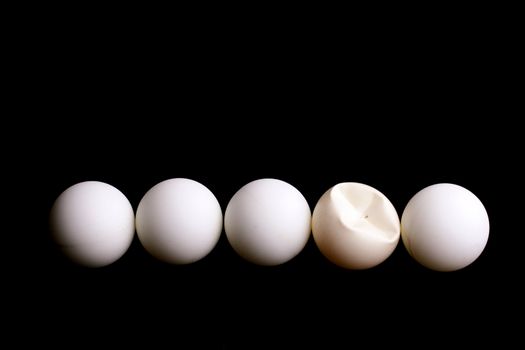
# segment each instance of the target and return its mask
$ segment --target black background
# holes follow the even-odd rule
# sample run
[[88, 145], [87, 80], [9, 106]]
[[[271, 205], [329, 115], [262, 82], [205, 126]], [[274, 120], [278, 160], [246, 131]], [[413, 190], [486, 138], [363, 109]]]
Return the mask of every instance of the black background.
[[[245, 337], [256, 344], [283, 336], [294, 341], [317, 339], [376, 342], [381, 340], [363, 334], [372, 328], [383, 338], [403, 342], [404, 335], [414, 331], [433, 342], [447, 343], [454, 335], [467, 342], [489, 333], [501, 309], [492, 303], [491, 287], [507, 288], [509, 280], [497, 271], [505, 259], [499, 247], [505, 238], [496, 207], [495, 179], [487, 169], [500, 166], [493, 143], [499, 132], [492, 122], [500, 103], [494, 87], [494, 71], [487, 69], [487, 60], [480, 60], [480, 47], [451, 42], [437, 48], [417, 40], [418, 46], [382, 43], [383, 50], [365, 50], [351, 54], [332, 44], [317, 50], [280, 45], [272, 51], [244, 42], [241, 48], [234, 43], [230, 46], [211, 38], [198, 50], [190, 44], [172, 52], [161, 42], [141, 41], [141, 50], [133, 43], [106, 37], [103, 42], [87, 44], [85, 36], [40, 43], [33, 52], [41, 58], [31, 68], [31, 88], [36, 96], [22, 105], [43, 117], [31, 126], [41, 131], [25, 171], [37, 191], [38, 228], [31, 231], [31, 258], [19, 260], [31, 272], [24, 276], [31, 323], [41, 325], [51, 322], [58, 332], [66, 332], [86, 341], [96, 341], [106, 336], [116, 340], [174, 341], [189, 336], [195, 343], [211, 341], [226, 347]], [[479, 197], [489, 213], [491, 229], [488, 245], [479, 259], [466, 269], [450, 273], [437, 273], [419, 266], [406, 252], [401, 242], [391, 257], [377, 267], [362, 271], [343, 270], [325, 260], [311, 238], [304, 250], [290, 262], [276, 267], [257, 267], [237, 257], [223, 234], [216, 248], [204, 259], [192, 265], [172, 266], [153, 259], [135, 239], [129, 251], [112, 266], [92, 270], [70, 264], [57, 250], [48, 236], [47, 216], [55, 198], [66, 188], [80, 181], [95, 180], [111, 183], [127, 196], [135, 210], [142, 196], [156, 183], [173, 177], [187, 177], [203, 183], [216, 195], [224, 211], [232, 195], [247, 182], [268, 176], [287, 181], [304, 194], [312, 210], [322, 194], [337, 182], [363, 182], [385, 193], [401, 215], [408, 200], [424, 186], [447, 181], [466, 187]], [[56, 332], [45, 336], [57, 342]]]

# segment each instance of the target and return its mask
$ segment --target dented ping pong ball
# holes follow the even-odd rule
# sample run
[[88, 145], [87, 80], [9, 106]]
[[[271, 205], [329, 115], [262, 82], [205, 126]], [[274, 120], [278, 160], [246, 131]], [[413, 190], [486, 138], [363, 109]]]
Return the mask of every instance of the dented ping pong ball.
[[428, 268], [439, 271], [453, 271], [466, 267], [479, 257], [487, 244], [489, 233], [489, 222], [488, 215], [482, 203], [472, 192], [458, 185], [443, 183], [427, 187], [420, 191], [409, 201], [402, 215], [402, 240], [410, 255], [417, 261]]
[[150, 189], [141, 200], [137, 209], [136, 220], [137, 235], [141, 243], [150, 254], [162, 261], [175, 264], [186, 264], [195, 262], [206, 256], [216, 246], [222, 231], [222, 211], [219, 203], [211, 191], [203, 185], [193, 180], [182, 178], [176, 178], [161, 182]]
[[367, 269], [379, 264], [389, 257], [397, 246], [400, 236], [400, 223], [396, 210], [389, 200], [379, 191], [365, 184], [348, 182], [337, 184], [326, 192], [319, 200], [314, 210], [312, 221], [312, 231], [315, 242], [324, 256], [337, 265], [349, 269]]
[[86, 181], [74, 185], [65, 190], [56, 200], [51, 210], [50, 217], [50, 223], [52, 236], [66, 256], [78, 264], [90, 267], [99, 267], [111, 264], [120, 258], [130, 246], [134, 236], [134, 214], [132, 206], [126, 197], [116, 188], [106, 183], [95, 181]]
[[293, 186], [283, 181], [275, 179], [261, 179], [249, 183], [237, 191], [228, 204], [225, 214], [225, 231], [228, 240], [236, 252], [245, 259], [255, 264], [269, 266], [285, 263], [297, 255], [304, 247], [308, 241], [311, 229], [311, 213], [308, 203], [301, 193]]

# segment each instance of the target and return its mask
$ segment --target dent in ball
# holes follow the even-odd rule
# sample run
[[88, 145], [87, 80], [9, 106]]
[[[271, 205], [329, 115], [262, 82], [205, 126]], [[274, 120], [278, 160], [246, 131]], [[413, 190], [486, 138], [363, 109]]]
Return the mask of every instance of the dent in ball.
[[365, 184], [348, 182], [338, 184], [327, 191], [319, 200], [314, 210], [312, 221], [312, 230], [314, 239], [319, 249], [324, 256], [336, 265], [349, 269], [366, 269], [376, 266], [388, 258], [397, 246], [400, 235], [400, 223], [396, 210], [387, 197], [377, 190]]

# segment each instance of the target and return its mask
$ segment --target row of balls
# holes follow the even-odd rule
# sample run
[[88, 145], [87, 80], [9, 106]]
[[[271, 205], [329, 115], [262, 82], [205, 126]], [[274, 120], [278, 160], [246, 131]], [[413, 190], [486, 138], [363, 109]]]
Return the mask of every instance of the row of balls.
[[392, 203], [379, 191], [365, 184], [349, 182], [337, 184], [321, 196], [312, 214], [305, 197], [292, 185], [278, 179], [261, 179], [248, 183], [235, 193], [227, 205], [224, 218], [218, 200], [207, 187], [191, 179], [175, 178], [158, 183], [143, 196], [135, 214], [129, 201], [118, 189], [106, 183], [95, 181], [82, 182], [69, 187], [56, 199], [50, 214], [51, 232], [55, 241], [67, 257], [84, 266], [97, 267], [108, 265], [119, 259], [128, 249], [136, 232], [143, 247], [154, 257], [171, 264], [189, 264], [204, 258], [216, 245], [224, 228], [229, 243], [240, 256], [255, 264], [269, 266], [283, 264], [299, 254], [306, 244], [312, 231], [315, 242], [322, 254], [333, 263], [348, 269], [366, 269], [378, 265], [390, 256], [401, 238], [409, 254], [417, 261], [428, 268], [440, 271], [458, 270], [470, 264], [479, 257], [486, 245], [489, 233], [488, 215], [481, 201], [467, 189], [453, 184], [436, 184], [423, 189], [411, 199], [404, 210], [401, 221]]

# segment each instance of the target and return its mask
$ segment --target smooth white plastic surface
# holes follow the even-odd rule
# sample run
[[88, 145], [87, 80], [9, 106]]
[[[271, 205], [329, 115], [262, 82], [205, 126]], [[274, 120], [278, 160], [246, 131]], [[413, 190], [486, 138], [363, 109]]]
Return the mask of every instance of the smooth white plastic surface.
[[65, 190], [56, 200], [51, 210], [50, 217], [51, 232], [55, 241], [66, 256], [78, 264], [90, 267], [99, 267], [111, 264], [117, 260], [127, 251], [134, 237], [134, 214], [132, 206], [126, 197], [116, 188], [106, 183], [95, 181], [85, 181], [72, 186]]
[[489, 233], [489, 220], [488, 215], [482, 203], [472, 192], [458, 185], [443, 183], [427, 187], [420, 191], [409, 201], [402, 215], [402, 239], [405, 246], [412, 257], [420, 263], [428, 268], [439, 271], [453, 271], [466, 267], [479, 257], [487, 244]]
[[318, 247], [324, 256], [337, 265], [349, 269], [367, 269], [379, 264], [389, 257], [396, 247], [400, 236], [400, 223], [396, 210], [389, 200], [379, 191], [365, 184], [348, 182], [338, 184], [327, 191], [319, 200], [314, 210], [312, 221], [312, 230], [314, 239]]
[[164, 181], [151, 188], [140, 201], [136, 216], [136, 227], [139, 240], [149, 253], [160, 260], [174, 264], [186, 264], [195, 262], [208, 255], [218, 242], [222, 229], [223, 216], [220, 205], [213, 193], [205, 186], [193, 180], [182, 178], [177, 178]]
[[285, 263], [297, 255], [304, 247], [308, 241], [311, 229], [311, 211], [305, 198], [295, 187], [283, 181], [274, 179], [261, 179], [249, 183], [243, 187], [233, 196], [228, 205], [225, 214], [225, 230], [228, 240], [236, 252], [245, 259], [255, 264], [270, 266]]

